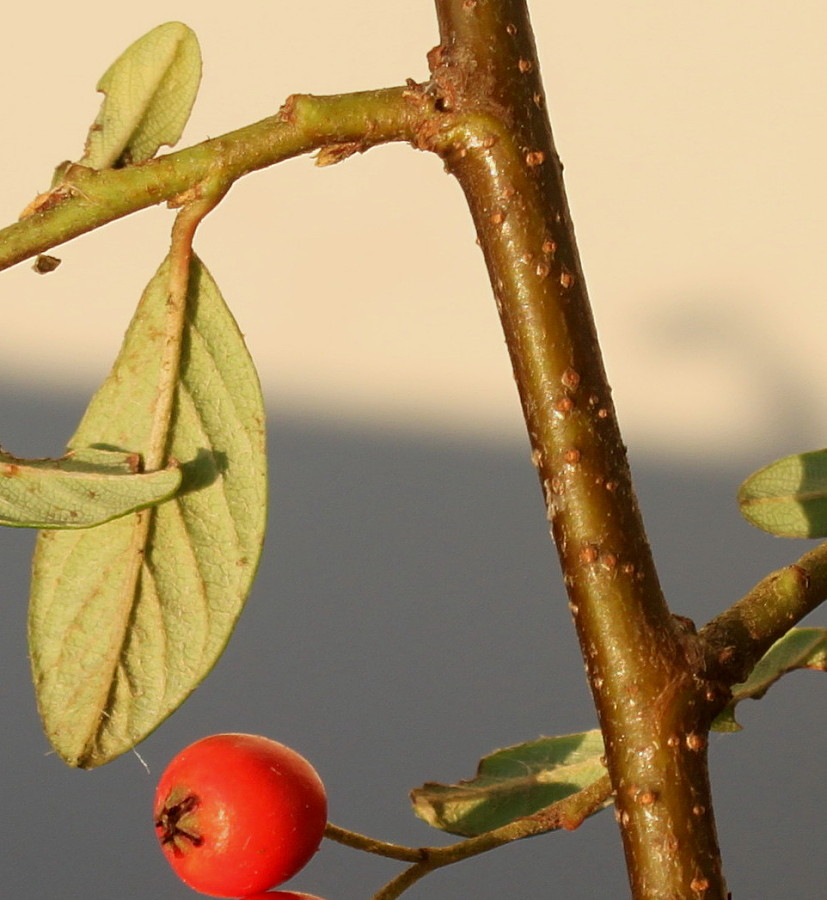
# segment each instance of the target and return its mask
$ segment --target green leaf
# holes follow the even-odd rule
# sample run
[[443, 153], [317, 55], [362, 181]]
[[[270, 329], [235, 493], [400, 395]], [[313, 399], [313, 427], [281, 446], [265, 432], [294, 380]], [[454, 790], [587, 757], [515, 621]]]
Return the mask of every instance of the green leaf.
[[[168, 502], [85, 531], [41, 532], [35, 553], [30, 614], [30, 649], [39, 709], [49, 738], [62, 758], [72, 766], [91, 767], [105, 763], [143, 739], [190, 694], [213, 666], [228, 640], [253, 580], [263, 540], [266, 506], [266, 471], [263, 406], [258, 379], [237, 327], [207, 269], [193, 256], [180, 373], [169, 440], [169, 455], [179, 461], [183, 480], [178, 494]], [[165, 261], [145, 291], [111, 373], [92, 401], [70, 445], [147, 452], [160, 376], [169, 265]]]
[[20, 459], [0, 450], [0, 524], [18, 527], [74, 529], [97, 525], [139, 509], [158, 503], [174, 494], [181, 482], [181, 473], [176, 466], [150, 473], [140, 473], [140, 458], [137, 454], [90, 449], [74, 451], [59, 459]]
[[590, 785], [605, 775], [606, 769], [601, 761], [604, 751], [602, 737], [599, 729], [588, 732], [540, 739], [497, 751], [481, 760], [475, 778], [452, 785], [428, 783], [412, 791], [411, 796], [415, 813], [431, 825], [449, 833], [471, 837], [481, 834], [533, 813]]
[[798, 669], [808, 669], [827, 672], [827, 630], [820, 628], [801, 628], [790, 630], [772, 646], [756, 665], [745, 682], [732, 687], [732, 700], [713, 722], [712, 728], [717, 731], [732, 732], [742, 730], [740, 724], [736, 721], [734, 711], [738, 703], [746, 698], [759, 699], [764, 695], [771, 685], [788, 672]]
[[179, 22], [169, 22], [155, 28], [133, 43], [110, 67], [98, 82], [97, 90], [105, 94], [99, 114], [90, 130], [81, 164], [94, 169], [101, 169], [141, 162], [152, 158], [162, 145], [173, 145], [179, 140], [193, 107], [201, 76], [201, 54], [196, 36], [187, 26]]
[[781, 537], [814, 538], [827, 537], [827, 449], [784, 457], [755, 472], [743, 483], [738, 493], [738, 501], [742, 515], [752, 524], [761, 529]]

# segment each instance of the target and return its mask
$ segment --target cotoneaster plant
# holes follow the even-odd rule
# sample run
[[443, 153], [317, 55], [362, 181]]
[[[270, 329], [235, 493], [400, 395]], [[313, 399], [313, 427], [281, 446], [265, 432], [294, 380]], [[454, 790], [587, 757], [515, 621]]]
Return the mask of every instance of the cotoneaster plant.
[[[605, 371], [547, 110], [557, 91], [544, 88], [526, 0], [434, 0], [440, 38], [419, 81], [400, 71], [396, 85], [326, 96], [295, 92], [263, 119], [173, 153], [196, 99], [202, 59], [195, 34], [179, 21], [161, 24], [126, 49], [97, 83], [105, 98], [82, 151], [56, 169], [50, 185], [0, 235], [0, 270], [30, 258], [42, 276], [60, 262], [45, 251], [127, 215], [163, 203], [176, 210], [167, 253], [142, 295], [119, 354], [60, 458], [23, 460], [0, 452], [0, 524], [41, 529], [33, 564], [28, 636], [39, 711], [55, 752], [70, 765], [89, 769], [108, 763], [150, 735], [201, 683], [224, 650], [250, 590], [263, 547], [268, 497], [265, 407], [253, 361], [223, 296], [192, 244], [200, 223], [244, 176], [314, 150], [318, 165], [336, 164], [380, 144], [399, 141], [436, 156], [465, 194], [489, 275], [600, 729], [524, 742], [484, 757], [472, 782], [425, 785], [412, 793], [416, 811], [432, 826], [465, 839], [440, 847], [403, 847], [325, 824], [325, 790], [307, 761], [266, 738], [223, 734], [194, 744], [172, 763], [159, 788], [154, 818], [164, 852], [184, 881], [207, 894], [248, 898], [283, 882], [307, 863], [325, 834], [334, 841], [409, 864], [373, 897], [394, 900], [426, 874], [512, 841], [577, 825], [613, 801], [634, 900], [729, 900], [717, 836], [707, 758], [710, 729], [739, 730], [732, 710], [794, 669], [827, 669], [827, 629], [792, 627], [827, 599], [827, 541], [765, 578], [699, 629], [667, 604], [646, 534]], [[787, 456], [749, 478], [737, 496], [747, 520], [780, 537], [827, 538], [827, 449]], [[311, 368], [319, 351], [313, 327], [305, 348]], [[431, 269], [432, 259], [409, 254], [411, 265]], [[282, 221], [266, 237], [280, 242]]]
[[154, 823], [161, 848], [176, 874], [190, 887], [205, 894], [220, 897], [248, 897], [284, 883], [303, 868], [317, 850], [323, 837], [327, 818], [327, 803], [324, 785], [312, 765], [296, 751], [266, 737], [244, 734], [219, 734], [201, 739], [180, 752], [171, 762], [161, 777], [155, 794]]

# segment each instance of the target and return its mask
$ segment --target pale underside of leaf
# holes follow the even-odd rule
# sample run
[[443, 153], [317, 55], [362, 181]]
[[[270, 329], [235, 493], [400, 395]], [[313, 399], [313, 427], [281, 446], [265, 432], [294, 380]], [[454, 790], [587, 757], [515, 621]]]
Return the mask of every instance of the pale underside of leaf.
[[782, 537], [819, 538], [827, 536], [827, 450], [817, 450], [785, 457], [776, 461], [752, 474], [742, 485], [738, 494], [738, 502], [743, 516], [756, 527]]
[[21, 459], [0, 451], [0, 524], [18, 527], [47, 528], [85, 528], [103, 523], [136, 510], [159, 502], [171, 496], [180, 486], [181, 474], [176, 466], [150, 473], [142, 473], [137, 469], [141, 458], [136, 454], [91, 449], [70, 453], [59, 459]]
[[[47, 734], [61, 757], [72, 765], [91, 767], [104, 763], [138, 743], [178, 706], [208, 673], [226, 644], [251, 586], [263, 540], [266, 504], [266, 471], [263, 406], [257, 376], [237, 327], [213, 281], [199, 261], [193, 257], [181, 367], [168, 451], [179, 462], [183, 480], [178, 494], [170, 501], [86, 531], [40, 533], [35, 555], [30, 613], [30, 647], [39, 707]], [[168, 263], [163, 265], [146, 289], [111, 374], [94, 397], [70, 445], [145, 450], [151, 429], [164, 331]]]
[[799, 669], [808, 669], [816, 671], [827, 671], [827, 630], [820, 628], [793, 628], [774, 644], [756, 665], [745, 682], [732, 686], [732, 700], [713, 723], [712, 728], [717, 731], [730, 732], [742, 730], [735, 717], [735, 706], [744, 699], [760, 699], [774, 683], [787, 673]]
[[89, 133], [84, 155], [80, 163], [91, 168], [100, 169], [141, 162], [153, 157], [162, 145], [174, 145], [180, 138], [194, 104], [201, 77], [201, 54], [196, 35], [181, 22], [170, 22], [157, 27], [134, 42], [110, 67], [100, 80], [96, 89], [105, 94], [99, 114]]
[[452, 785], [428, 783], [410, 793], [415, 813], [431, 825], [449, 833], [471, 837], [481, 834], [538, 811], [591, 785], [607, 773], [601, 759], [605, 751], [599, 729], [583, 733], [540, 739], [498, 751], [481, 759], [475, 778]]

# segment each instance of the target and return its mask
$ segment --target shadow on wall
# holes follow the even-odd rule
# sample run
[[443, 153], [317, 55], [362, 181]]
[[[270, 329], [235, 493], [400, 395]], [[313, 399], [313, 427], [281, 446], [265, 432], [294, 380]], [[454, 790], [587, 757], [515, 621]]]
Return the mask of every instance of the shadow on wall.
[[681, 443], [692, 454], [711, 460], [717, 455], [723, 468], [732, 456], [756, 460], [755, 465], [766, 464], [773, 456], [767, 445], [775, 447], [778, 455], [816, 448], [824, 442], [823, 413], [826, 407], [820, 378], [814, 377], [813, 348], [809, 348], [810, 335], [782, 319], [773, 326], [760, 297], [699, 292], [681, 296], [662, 296], [643, 303], [633, 331], [625, 330], [620, 350], [623, 354], [616, 385], [622, 411], [628, 406], [639, 432], [672, 446]]
[[[341, 426], [297, 421], [275, 414], [270, 425], [271, 521], [264, 561], [248, 608], [221, 663], [187, 704], [140, 747], [141, 760], [130, 754], [93, 773], [72, 772], [50, 756], [36, 718], [25, 651], [25, 601], [30, 533], [0, 530], [0, 588], [7, 619], [2, 633], [3, 829], [6, 893], [24, 900], [53, 894], [97, 900], [138, 900], [194, 896], [172, 877], [155, 846], [149, 817], [154, 779], [179, 747], [209, 732], [238, 730], [266, 733], [296, 747], [313, 761], [329, 787], [332, 821], [390, 840], [418, 844], [443, 842], [407, 809], [406, 791], [424, 781], [471, 778], [480, 755], [518, 741], [593, 727], [594, 721], [535, 478], [524, 443], [494, 447], [353, 431]], [[816, 895], [825, 881], [825, 863], [813, 844], [823, 803], [811, 786], [824, 784], [824, 707], [818, 675], [797, 675], [773, 689], [766, 701], [743, 710], [744, 734], [714, 739], [712, 755], [721, 835], [733, 896]], [[640, 497], [667, 592], [676, 611], [702, 622], [771, 569], [804, 552], [802, 545], [770, 539], [740, 522], [732, 497], [742, 472], [708, 471], [665, 460], [636, 459]], [[559, 897], [571, 899], [627, 895], [613, 816], [605, 812], [575, 832], [532, 839], [430, 877], [405, 895], [432, 900]], [[14, 454], [58, 454], [82, 410], [82, 397], [50, 398], [19, 391], [0, 400], [4, 443]], [[326, 846], [291, 886], [337, 900], [366, 900], [398, 869], [395, 864]]]

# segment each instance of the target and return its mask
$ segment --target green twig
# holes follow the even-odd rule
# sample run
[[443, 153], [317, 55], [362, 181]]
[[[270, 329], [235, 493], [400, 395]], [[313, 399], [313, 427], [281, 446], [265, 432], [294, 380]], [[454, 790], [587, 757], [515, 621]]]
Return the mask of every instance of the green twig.
[[412, 862], [411, 866], [391, 881], [374, 896], [373, 900], [393, 900], [401, 895], [406, 889], [432, 871], [497, 848], [514, 841], [560, 829], [573, 830], [603, 805], [611, 794], [611, 784], [607, 775], [582, 790], [558, 801], [532, 815], [524, 817], [481, 835], [446, 846], [413, 848], [382, 842], [328, 823], [325, 835], [330, 839], [356, 849], [403, 861]]
[[[793, 626], [827, 599], [827, 544], [822, 544], [802, 556], [796, 563], [769, 574], [738, 602], [707, 624], [700, 632], [706, 655], [706, 664], [710, 677], [727, 687], [743, 681], [766, 651]], [[726, 703], [726, 695], [720, 697], [721, 707]]]
[[424, 122], [434, 113], [433, 102], [423, 91], [409, 86], [331, 96], [292, 95], [277, 115], [198, 145], [136, 165], [118, 169], [93, 170], [76, 164], [62, 167], [62, 184], [20, 221], [0, 231], [0, 270], [133, 212], [168, 201], [217, 176], [229, 184], [251, 172], [320, 148], [328, 148], [321, 161], [326, 164], [388, 141], [416, 141]]
[[340, 827], [328, 821], [325, 831], [325, 837], [333, 841], [355, 849], [393, 859], [409, 862], [420, 862], [428, 851], [378, 840]]

